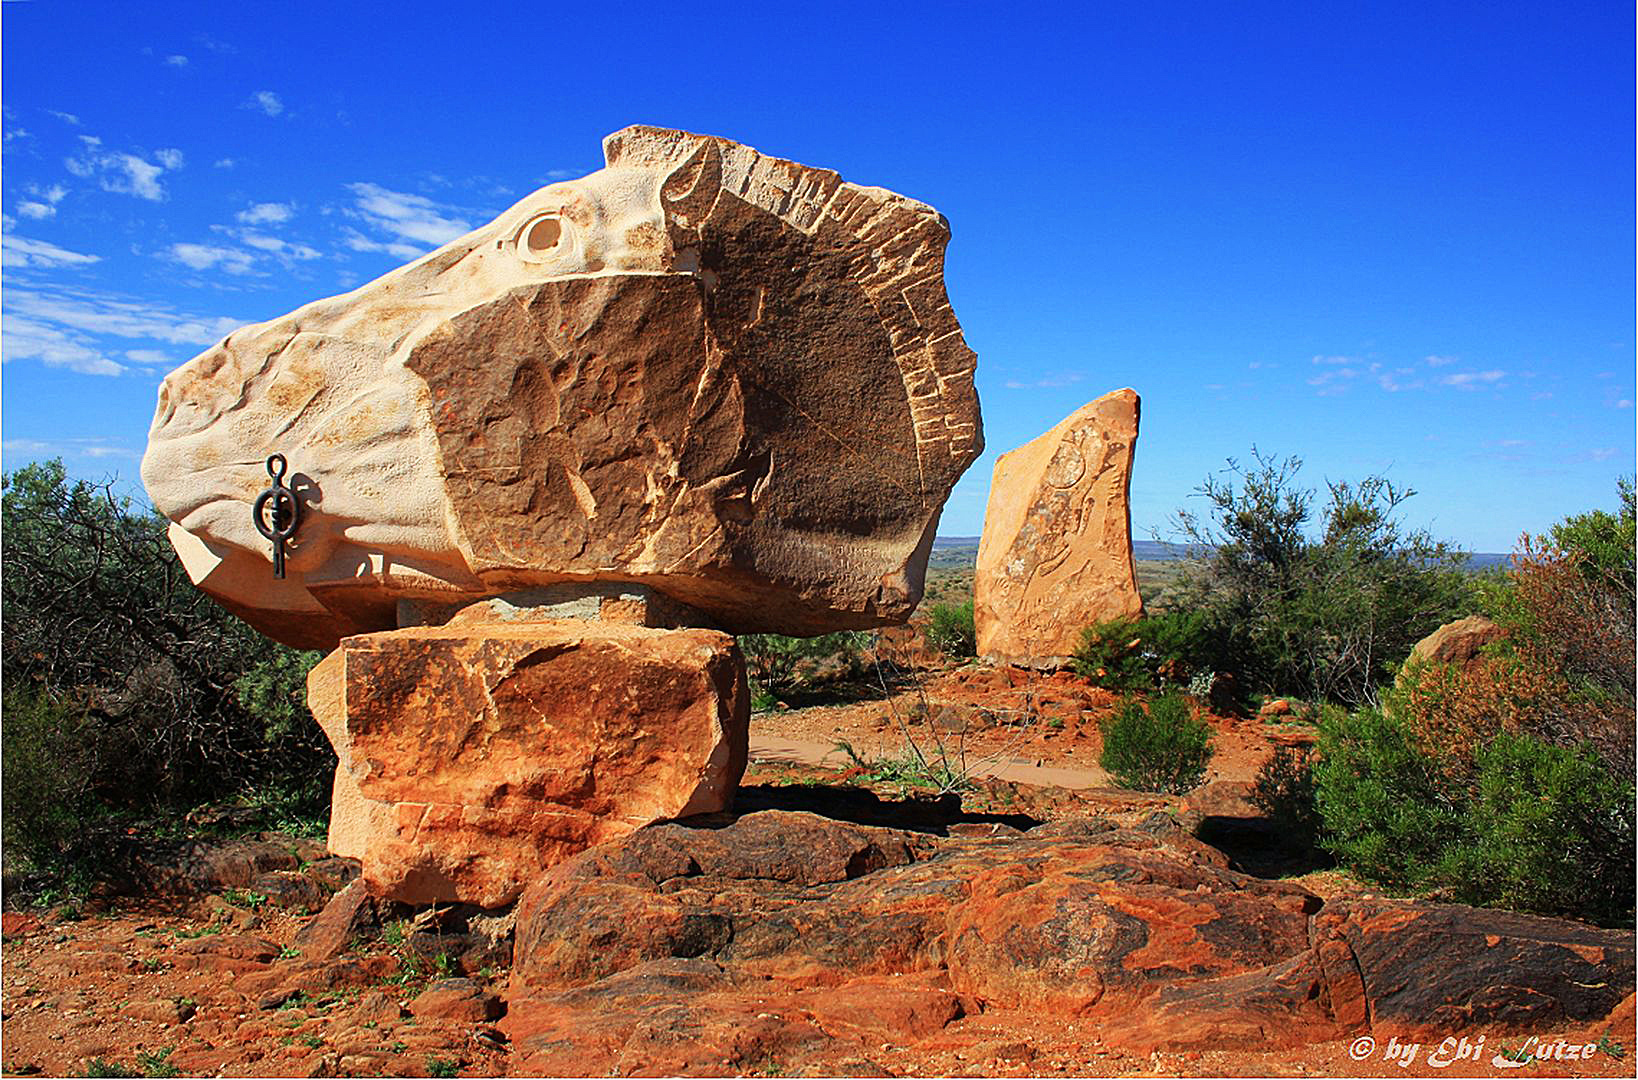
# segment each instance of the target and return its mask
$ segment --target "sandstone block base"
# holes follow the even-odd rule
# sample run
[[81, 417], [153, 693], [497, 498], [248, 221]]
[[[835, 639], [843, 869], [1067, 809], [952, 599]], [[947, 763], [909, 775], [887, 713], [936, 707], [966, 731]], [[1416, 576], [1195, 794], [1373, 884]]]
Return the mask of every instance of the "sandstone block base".
[[1079, 644], [1083, 629], [1097, 622], [1142, 614], [1130, 534], [1129, 490], [1139, 418], [1139, 396], [1130, 387], [1106, 395], [1076, 411], [1050, 431], [997, 460], [975, 570], [975, 625], [979, 655], [996, 661], [1043, 668], [1064, 666]]
[[338, 753], [329, 841], [332, 852], [361, 859], [364, 879], [373, 894], [413, 903], [463, 901], [491, 908], [509, 903], [542, 870], [590, 846], [620, 837], [652, 821], [726, 809], [746, 765], [749, 704], [742, 659], [731, 636], [706, 629], [671, 630], [573, 619], [489, 622], [477, 607], [440, 627], [413, 627], [346, 638], [308, 677], [309, 705]]

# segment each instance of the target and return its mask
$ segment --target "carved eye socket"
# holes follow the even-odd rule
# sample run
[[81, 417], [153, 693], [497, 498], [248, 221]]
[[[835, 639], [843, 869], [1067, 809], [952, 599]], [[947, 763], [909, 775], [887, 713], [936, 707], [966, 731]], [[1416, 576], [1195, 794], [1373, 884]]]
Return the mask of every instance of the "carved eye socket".
[[526, 256], [541, 257], [551, 254], [563, 240], [563, 224], [561, 219], [555, 216], [542, 216], [530, 222], [520, 233], [518, 245], [520, 253]]

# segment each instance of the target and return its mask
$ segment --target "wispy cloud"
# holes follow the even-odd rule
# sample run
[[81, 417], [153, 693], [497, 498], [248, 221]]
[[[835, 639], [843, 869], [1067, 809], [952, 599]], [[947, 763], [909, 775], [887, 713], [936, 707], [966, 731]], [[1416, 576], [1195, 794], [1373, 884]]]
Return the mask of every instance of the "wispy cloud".
[[1470, 371], [1454, 373], [1439, 378], [1440, 384], [1468, 391], [1479, 389], [1483, 386], [1495, 384], [1506, 378], [1507, 372], [1497, 369], [1482, 371]]
[[155, 152], [153, 163], [134, 153], [105, 151], [99, 138], [92, 136], [81, 136], [83, 147], [81, 154], [65, 159], [65, 165], [71, 174], [88, 179], [95, 178], [105, 191], [128, 194], [151, 201], [162, 201], [166, 196], [159, 178], [168, 170], [180, 169], [185, 162], [181, 150], [162, 149]]
[[13, 439], [0, 442], [0, 451], [8, 455], [20, 455], [33, 458], [50, 457], [102, 459], [113, 458], [138, 458], [141, 454], [111, 437], [86, 437], [48, 441], [33, 439]]
[[285, 106], [278, 94], [270, 90], [262, 90], [255, 93], [243, 103], [242, 107], [261, 112], [269, 117], [276, 117], [285, 112]]
[[202, 316], [179, 313], [162, 305], [84, 289], [13, 284], [7, 289], [3, 331], [0, 335], [0, 354], [6, 362], [27, 358], [89, 374], [116, 375], [127, 369], [115, 356], [136, 360], [128, 355], [133, 347], [150, 348], [155, 344], [201, 347], [215, 342], [245, 321], [239, 318]]
[[224, 169], [233, 169], [238, 163], [237, 159], [228, 157], [219, 159], [213, 163], [213, 168]]
[[45, 110], [48, 114], [72, 126], [81, 126], [82, 122], [80, 118], [74, 114], [57, 110]]
[[1430, 355], [1425, 358], [1425, 363], [1431, 367], [1444, 367], [1458, 362], [1458, 358], [1450, 356], [1436, 355]]
[[219, 269], [227, 274], [242, 275], [253, 273], [255, 269], [255, 257], [250, 253], [234, 248], [205, 244], [182, 242], [172, 244], [165, 254], [168, 258], [196, 270]]
[[1030, 381], [1020, 380], [1007, 380], [1004, 385], [1009, 389], [1034, 389], [1061, 388], [1081, 382], [1085, 376], [1081, 373], [1077, 372], [1062, 371], [1048, 374], [1038, 379]]
[[394, 191], [373, 183], [348, 184], [348, 189], [355, 197], [354, 206], [346, 212], [388, 236], [386, 240], [371, 239], [351, 229], [346, 241], [350, 249], [362, 251], [383, 251], [405, 258], [421, 254], [425, 249], [438, 247], [470, 231], [473, 226], [465, 219], [453, 216], [453, 209], [422, 196]]
[[99, 256], [70, 251], [48, 242], [29, 239], [7, 232], [0, 240], [0, 264], [14, 268], [64, 268], [90, 265], [100, 261]]
[[17, 205], [17, 211], [23, 217], [40, 220], [55, 216], [57, 204], [68, 194], [66, 188], [59, 184], [44, 189], [38, 185], [29, 185], [26, 190], [33, 198], [22, 200]]
[[274, 202], [255, 203], [248, 208], [235, 214], [235, 219], [241, 223], [251, 225], [284, 223], [294, 216], [294, 208], [288, 204]]
[[163, 62], [167, 65], [176, 68], [186, 68], [190, 62], [187, 56], [179, 54], [173, 54], [165, 57]]
[[1361, 382], [1373, 383], [1386, 393], [1396, 393], [1424, 388], [1424, 381], [1414, 377], [1415, 369], [1411, 367], [1388, 368], [1381, 362], [1336, 355], [1313, 356], [1311, 363], [1325, 369], [1306, 380], [1322, 396], [1332, 396], [1344, 393], [1352, 386]]

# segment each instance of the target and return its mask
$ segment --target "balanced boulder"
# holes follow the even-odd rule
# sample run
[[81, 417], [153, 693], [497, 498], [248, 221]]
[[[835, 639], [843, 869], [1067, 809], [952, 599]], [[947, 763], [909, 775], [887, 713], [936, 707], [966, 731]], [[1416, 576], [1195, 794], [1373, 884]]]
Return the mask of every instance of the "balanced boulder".
[[[972, 354], [948, 302], [942, 273], [949, 226], [931, 206], [719, 138], [634, 126], [605, 139], [605, 169], [538, 190], [488, 224], [359, 289], [238, 330], [163, 380], [141, 474], [193, 581], [267, 635], [293, 645], [329, 649], [346, 634], [397, 628], [400, 602], [448, 607], [529, 587], [574, 581], [646, 584], [729, 632], [814, 633], [903, 622], [918, 603], [934, 528], [952, 484], [983, 449]], [[275, 451], [289, 459], [289, 483], [303, 510], [280, 580], [270, 574], [268, 543], [252, 524], [251, 504], [270, 481], [264, 462]]]

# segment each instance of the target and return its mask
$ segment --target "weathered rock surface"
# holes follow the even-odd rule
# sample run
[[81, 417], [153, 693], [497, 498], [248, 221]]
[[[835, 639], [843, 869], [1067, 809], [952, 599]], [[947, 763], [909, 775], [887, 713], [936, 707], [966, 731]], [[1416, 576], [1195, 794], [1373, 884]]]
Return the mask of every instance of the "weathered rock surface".
[[[728, 630], [810, 633], [902, 622], [919, 600], [928, 549], [948, 490], [983, 448], [973, 365], [942, 283], [948, 224], [929, 206], [718, 138], [633, 126], [605, 139], [606, 169], [536, 191], [491, 223], [360, 289], [235, 332], [164, 380], [141, 474], [157, 507], [175, 523], [170, 534], [193, 580], [267, 635], [297, 645], [330, 649], [343, 635], [398, 627], [398, 601], [437, 607], [563, 581], [642, 583]], [[304, 516], [281, 582], [270, 577], [268, 544], [252, 527], [250, 504], [269, 482], [262, 463], [274, 451], [285, 453]]]
[[1131, 542], [1128, 496], [1139, 421], [1139, 396], [1129, 388], [1113, 392], [1081, 408], [1042, 436], [1001, 457], [995, 466], [974, 578], [974, 613], [979, 654], [987, 659], [1036, 667], [1062, 667], [1079, 644], [1082, 630], [1096, 622], [1142, 614]]
[[1406, 661], [1407, 665], [1418, 661], [1466, 666], [1473, 661], [1484, 647], [1507, 636], [1505, 629], [1483, 615], [1473, 615], [1443, 625], [1416, 643]]
[[331, 851], [361, 859], [364, 879], [373, 895], [417, 903], [458, 900], [490, 908], [508, 903], [543, 869], [594, 844], [616, 839], [654, 820], [725, 809], [745, 767], [749, 710], [742, 659], [731, 637], [711, 630], [668, 630], [581, 620], [487, 622], [488, 606], [479, 604], [472, 618], [460, 614], [443, 627], [416, 627], [348, 638], [309, 674], [309, 703], [338, 753], [329, 840]]
[[947, 1025], [989, 1009], [1090, 1021], [1104, 1044], [1134, 1052], [1289, 1047], [1371, 1031], [1541, 1030], [1541, 1025], [1600, 1021], [1629, 995], [1635, 967], [1632, 933], [1455, 906], [1389, 901], [1325, 902], [1301, 887], [1233, 872], [1224, 857], [1160, 816], [1133, 830], [1095, 821], [1057, 823], [1019, 836], [979, 840], [841, 823], [803, 813], [764, 811], [709, 826], [656, 825], [557, 865], [527, 890], [520, 901], [508, 1019], [516, 1070], [536, 1074], [625, 1072], [723, 1074], [767, 1067], [879, 1074], [883, 1041], [934, 1040]]

